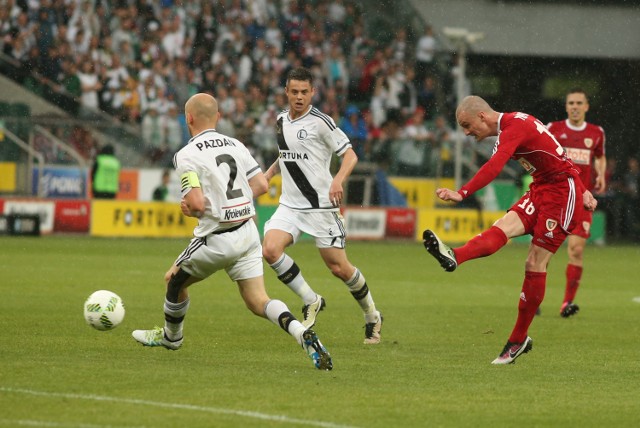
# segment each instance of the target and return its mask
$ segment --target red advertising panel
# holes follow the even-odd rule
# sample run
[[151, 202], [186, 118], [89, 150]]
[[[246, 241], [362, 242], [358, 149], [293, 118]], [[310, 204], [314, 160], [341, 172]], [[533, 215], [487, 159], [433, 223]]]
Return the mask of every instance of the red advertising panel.
[[91, 205], [89, 201], [85, 200], [71, 200], [67, 201], [61, 200], [57, 200], [55, 206], [54, 229], [55, 232], [71, 232], [86, 233], [89, 231], [90, 221], [90, 209]]
[[416, 221], [416, 212], [414, 209], [400, 208], [388, 208], [386, 218], [386, 237], [399, 237], [414, 238]]

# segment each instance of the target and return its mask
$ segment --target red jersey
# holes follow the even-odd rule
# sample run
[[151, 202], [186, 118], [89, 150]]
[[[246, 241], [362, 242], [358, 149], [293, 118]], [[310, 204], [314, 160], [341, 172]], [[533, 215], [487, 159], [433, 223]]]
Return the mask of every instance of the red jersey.
[[576, 127], [570, 124], [569, 120], [551, 122], [547, 126], [549, 130], [564, 149], [569, 157], [580, 171], [580, 177], [583, 183], [588, 190], [593, 190], [594, 183], [592, 175], [594, 159], [605, 156], [605, 135], [604, 131], [601, 127], [585, 122], [580, 127]]
[[514, 112], [512, 113], [501, 113], [498, 123], [498, 138], [495, 143], [492, 156], [478, 171], [470, 181], [461, 188], [459, 192], [463, 197], [467, 197], [488, 184], [497, 177], [502, 169], [509, 159], [515, 160], [522, 165], [524, 169], [532, 175], [534, 183], [540, 184], [553, 183], [571, 176], [577, 179], [580, 173], [568, 158], [564, 150], [545, 126], [537, 118], [524, 113]]

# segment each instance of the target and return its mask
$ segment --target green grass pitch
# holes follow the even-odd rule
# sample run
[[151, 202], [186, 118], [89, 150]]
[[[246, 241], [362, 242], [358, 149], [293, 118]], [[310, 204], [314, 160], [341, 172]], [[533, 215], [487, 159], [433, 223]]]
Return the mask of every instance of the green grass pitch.
[[[189, 240], [173, 239], [105, 239], [57, 236], [36, 238], [1, 237], [0, 380], [0, 426], [71, 427], [418, 427], [525, 426], [640, 427], [640, 314], [638, 269], [640, 246], [587, 247], [585, 274], [577, 301], [582, 310], [575, 318], [563, 319], [557, 315], [564, 290], [565, 246], [551, 261], [542, 315], [535, 319], [530, 330], [535, 347], [511, 366], [493, 366], [489, 364], [502, 348], [514, 324], [527, 246], [513, 243], [491, 257], [468, 262], [453, 273], [444, 273], [419, 243], [349, 242], [349, 259], [363, 271], [378, 306], [385, 316], [380, 346], [363, 346], [363, 317], [345, 285], [330, 275], [310, 242], [303, 242], [289, 250], [311, 285], [327, 299], [327, 307], [320, 315], [315, 329], [333, 357], [334, 371], [318, 372], [294, 340], [276, 326], [246, 310], [233, 283], [223, 271], [191, 288], [191, 307], [185, 323], [185, 343], [178, 352], [140, 346], [130, 337], [131, 330], [163, 324], [164, 273]], [[87, 296], [97, 289], [111, 289], [123, 298], [127, 311], [124, 322], [112, 332], [95, 331], [83, 321], [82, 306]], [[302, 303], [265, 268], [269, 296], [283, 300], [299, 316]]]

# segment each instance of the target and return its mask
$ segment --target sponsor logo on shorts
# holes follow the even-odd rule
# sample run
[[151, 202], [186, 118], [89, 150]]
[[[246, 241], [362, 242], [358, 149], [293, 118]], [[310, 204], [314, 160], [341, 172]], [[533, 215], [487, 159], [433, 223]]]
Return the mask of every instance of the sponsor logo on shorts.
[[552, 239], [554, 238], [553, 232], [549, 231], [550, 232], [545, 233], [545, 237]]

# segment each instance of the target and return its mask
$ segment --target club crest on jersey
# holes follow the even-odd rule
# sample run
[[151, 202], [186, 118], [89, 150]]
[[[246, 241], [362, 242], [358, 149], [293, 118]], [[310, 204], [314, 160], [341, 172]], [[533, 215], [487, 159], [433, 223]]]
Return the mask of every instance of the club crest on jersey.
[[297, 132], [297, 136], [298, 140], [305, 140], [308, 135], [307, 131], [304, 129], [302, 129]]
[[556, 220], [551, 219], [547, 219], [546, 222], [546, 227], [549, 231], [553, 231], [556, 227], [558, 223]]
[[525, 170], [526, 171], [531, 174], [534, 172], [535, 172], [536, 168], [525, 159], [523, 158], [519, 158], [517, 161]]
[[592, 147], [593, 143], [593, 139], [589, 138], [585, 138], [584, 141], [584, 143], [585, 147], [590, 148]]

